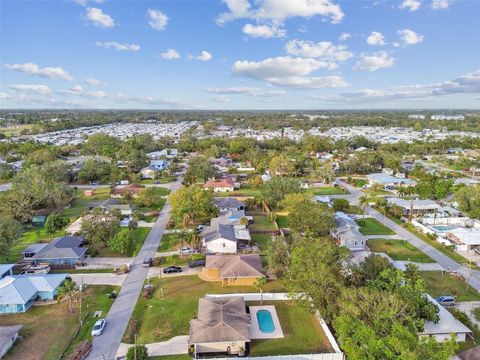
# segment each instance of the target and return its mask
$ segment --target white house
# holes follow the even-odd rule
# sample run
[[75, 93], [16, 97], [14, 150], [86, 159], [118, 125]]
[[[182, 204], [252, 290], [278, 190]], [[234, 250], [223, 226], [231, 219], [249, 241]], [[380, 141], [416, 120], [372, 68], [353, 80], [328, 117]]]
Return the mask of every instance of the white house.
[[417, 183], [413, 180], [404, 178], [400, 178], [392, 176], [387, 174], [381, 173], [371, 173], [373, 174], [368, 174], [366, 177], [367, 179], [371, 185], [376, 184], [380, 184], [385, 187], [390, 186], [394, 187], [403, 186], [415, 185]]
[[2, 359], [14, 344], [18, 337], [18, 332], [22, 329], [23, 325], [13, 325], [11, 326], [0, 326], [0, 359]]
[[218, 223], [213, 226], [207, 227], [202, 233], [202, 243], [206, 250], [207, 254], [237, 254], [237, 239], [234, 227], [229, 225], [225, 225]]
[[332, 231], [331, 235], [335, 238], [340, 246], [344, 246], [353, 251], [362, 251], [366, 249], [366, 245], [367, 239], [364, 235], [360, 233], [359, 229], [359, 225], [353, 220], [348, 217], [345, 213], [341, 212], [336, 212], [335, 217], [336, 228]]

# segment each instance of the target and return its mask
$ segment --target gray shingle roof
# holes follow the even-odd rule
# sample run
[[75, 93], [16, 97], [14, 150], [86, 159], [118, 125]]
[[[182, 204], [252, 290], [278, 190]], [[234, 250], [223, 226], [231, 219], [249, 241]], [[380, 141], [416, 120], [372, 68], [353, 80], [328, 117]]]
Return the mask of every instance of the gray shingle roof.
[[225, 225], [218, 223], [216, 225], [212, 226], [206, 228], [202, 234], [203, 239], [208, 242], [221, 238], [233, 241], [237, 241], [235, 234], [235, 230], [234, 230], [233, 226]]
[[85, 239], [79, 236], [65, 236], [56, 238], [46, 245], [46, 246], [33, 256], [33, 260], [42, 259], [48, 259], [71, 258], [79, 258], [86, 252], [87, 248], [83, 246]]
[[246, 277], [264, 277], [264, 271], [260, 256], [257, 254], [248, 254], [244, 255], [210, 255], [206, 257], [206, 269], [219, 268], [221, 278]]
[[240, 207], [245, 207], [245, 203], [234, 198], [228, 197], [215, 197], [214, 200], [215, 205], [220, 208], [227, 209], [225, 208], [232, 209], [236, 209]]

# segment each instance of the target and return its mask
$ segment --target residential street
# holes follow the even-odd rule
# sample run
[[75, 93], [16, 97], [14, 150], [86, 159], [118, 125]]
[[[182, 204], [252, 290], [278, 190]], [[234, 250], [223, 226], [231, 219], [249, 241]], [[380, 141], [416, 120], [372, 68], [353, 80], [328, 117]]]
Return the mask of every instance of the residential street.
[[[167, 202], [161, 212], [155, 224], [147, 237], [143, 246], [137, 257], [133, 260], [131, 272], [127, 276], [119, 294], [106, 317], [107, 325], [104, 332], [101, 336], [95, 338], [93, 342], [93, 347], [88, 359], [93, 360], [113, 360], [121, 342], [122, 337], [125, 331], [149, 270], [150, 269], [142, 266], [143, 259], [149, 257], [154, 257], [162, 236], [164, 232], [169, 219], [170, 206]], [[178, 177], [177, 181], [168, 186], [173, 192], [181, 187], [182, 177]]]
[[[368, 215], [374, 218], [397, 233], [399, 237], [406, 240], [429, 256], [441, 266], [448, 271], [455, 271], [462, 275], [466, 279], [468, 279], [469, 284], [478, 291], [480, 291], [480, 271], [476, 270], [471, 270], [448, 257], [401, 226], [397, 224], [376, 210], [370, 207], [366, 207], [365, 212]], [[345, 197], [352, 203], [357, 204], [358, 198], [364, 195], [361, 191], [347, 184], [343, 183], [351, 194]]]

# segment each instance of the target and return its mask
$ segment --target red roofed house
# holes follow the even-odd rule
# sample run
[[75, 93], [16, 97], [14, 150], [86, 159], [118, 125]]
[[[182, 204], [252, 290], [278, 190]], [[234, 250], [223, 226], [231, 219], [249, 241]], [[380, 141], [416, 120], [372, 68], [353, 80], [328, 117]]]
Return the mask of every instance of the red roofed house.
[[116, 198], [121, 198], [127, 196], [131, 196], [129, 197], [135, 198], [138, 196], [140, 192], [144, 190], [144, 186], [137, 184], [126, 185], [128, 186], [119, 187], [115, 187], [111, 192], [111, 197]]
[[204, 184], [204, 188], [208, 189], [212, 189], [215, 192], [225, 192], [234, 191], [235, 187], [234, 182], [230, 180], [226, 180], [212, 181], [208, 181]]

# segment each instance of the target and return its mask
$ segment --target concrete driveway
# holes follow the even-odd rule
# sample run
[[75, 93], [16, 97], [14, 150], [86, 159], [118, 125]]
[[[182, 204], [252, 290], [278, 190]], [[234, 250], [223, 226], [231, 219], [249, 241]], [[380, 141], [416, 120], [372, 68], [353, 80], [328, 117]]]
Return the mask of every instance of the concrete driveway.
[[467, 301], [463, 302], [457, 302], [455, 308], [467, 314], [471, 321], [479, 326], [480, 326], [480, 321], [476, 319], [476, 318], [473, 312], [475, 309], [480, 307], [480, 301]]
[[86, 258], [84, 261], [87, 265], [81, 268], [89, 269], [110, 269], [117, 268], [128, 263], [132, 264], [135, 258], [131, 257], [97, 257], [93, 258]]
[[90, 273], [80, 274], [69, 274], [73, 281], [74, 280], [77, 285], [81, 284], [83, 279], [83, 284], [90, 285], [105, 285], [122, 286], [127, 276], [126, 274], [118, 275], [106, 273]]
[[[177, 336], [163, 342], [154, 343], [146, 344], [144, 345], [147, 347], [149, 356], [164, 356], [171, 355], [188, 354], [188, 335], [183, 336]], [[129, 348], [132, 344], [121, 343], [119, 348], [116, 354], [116, 359], [121, 358], [119, 359], [125, 358]]]

